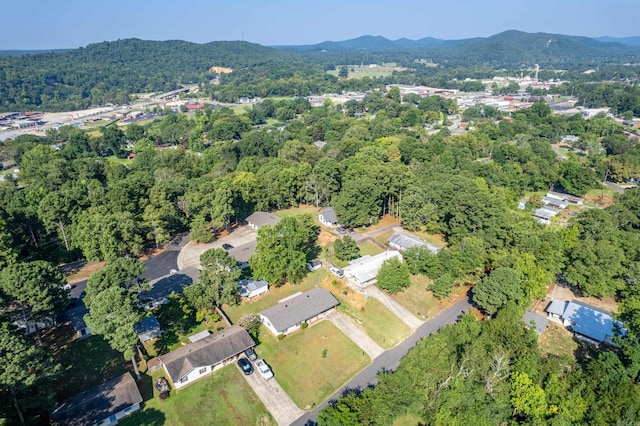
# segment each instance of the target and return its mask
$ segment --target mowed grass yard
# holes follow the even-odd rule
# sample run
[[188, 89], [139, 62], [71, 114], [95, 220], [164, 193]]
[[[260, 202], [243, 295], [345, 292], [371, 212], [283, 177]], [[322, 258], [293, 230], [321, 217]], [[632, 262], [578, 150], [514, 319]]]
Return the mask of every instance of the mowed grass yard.
[[329, 272], [323, 268], [313, 272], [309, 272], [305, 278], [298, 284], [285, 283], [284, 285], [277, 287], [270, 287], [268, 292], [251, 300], [246, 300], [237, 306], [224, 305], [223, 310], [233, 323], [237, 324], [241, 316], [246, 313], [257, 313], [277, 304], [279, 300], [299, 292], [304, 292], [316, 287], [320, 287], [322, 280], [329, 276]]
[[280, 341], [263, 326], [261, 330], [261, 343], [256, 349], [257, 354], [271, 366], [277, 381], [298, 406], [303, 409], [308, 409], [322, 402], [371, 362], [369, 356], [329, 321], [323, 320], [307, 328], [296, 331]]
[[[236, 425], [240, 426], [256, 424], [265, 425], [277, 425], [265, 407], [255, 394], [235, 365], [229, 365], [179, 391], [171, 390], [169, 398], [165, 400], [160, 400], [155, 389], [153, 398], [145, 402], [142, 410], [119, 422], [122, 426], [146, 426], [173, 425], [178, 426], [221, 425]], [[161, 369], [158, 374], [154, 374], [153, 380], [163, 374]]]
[[453, 289], [449, 297], [439, 300], [433, 296], [432, 292], [426, 289], [434, 282], [430, 278], [421, 274], [410, 276], [411, 282], [411, 286], [401, 292], [391, 295], [395, 300], [401, 304], [419, 319], [425, 319], [432, 318], [457, 301], [464, 294], [469, 290], [469, 286], [458, 286]]
[[337, 309], [344, 314], [352, 318], [361, 330], [365, 332], [368, 336], [384, 349], [389, 349], [402, 341], [409, 336], [411, 330], [406, 324], [390, 311], [380, 302], [373, 298], [366, 298], [363, 294], [357, 293], [351, 289], [342, 281], [329, 279], [327, 284], [323, 286], [331, 291], [341, 303]]

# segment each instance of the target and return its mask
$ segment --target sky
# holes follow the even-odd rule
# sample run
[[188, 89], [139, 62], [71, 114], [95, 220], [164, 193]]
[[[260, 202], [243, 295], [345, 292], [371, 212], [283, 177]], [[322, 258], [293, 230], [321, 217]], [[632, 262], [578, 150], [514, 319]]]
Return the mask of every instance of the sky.
[[10, 1], [3, 2], [0, 23], [0, 49], [39, 49], [74, 48], [97, 42], [131, 38], [150, 40], [184, 40], [199, 43], [223, 40], [243, 40], [265, 45], [296, 45], [345, 40], [365, 35], [380, 35], [393, 40], [400, 38], [419, 39], [425, 37], [456, 39], [489, 36], [510, 29], [592, 37], [605, 36], [623, 37], [640, 35], [640, 0], [334, 0], [312, 1], [296, 0], [32, 0], [28, 2]]

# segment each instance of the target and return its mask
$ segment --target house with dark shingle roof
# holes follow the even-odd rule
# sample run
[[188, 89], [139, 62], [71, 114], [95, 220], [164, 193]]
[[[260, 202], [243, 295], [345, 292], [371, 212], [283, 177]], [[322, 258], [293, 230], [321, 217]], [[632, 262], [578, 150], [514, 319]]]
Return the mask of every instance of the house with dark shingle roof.
[[110, 425], [115, 424], [124, 417], [140, 409], [140, 405], [143, 399], [135, 381], [132, 375], [128, 372], [122, 375], [70, 398], [52, 412], [50, 418], [52, 426], [72, 425], [77, 426]]
[[303, 293], [299, 294], [283, 299], [276, 305], [261, 312], [260, 315], [263, 323], [270, 331], [276, 335], [290, 333], [298, 329], [303, 322], [307, 323], [321, 319], [330, 310], [336, 307], [339, 303], [337, 299], [328, 290], [321, 288], [315, 288]]
[[273, 226], [279, 222], [280, 218], [271, 214], [267, 212], [262, 212], [258, 211], [250, 215], [246, 220], [248, 225], [256, 229], [266, 225]]
[[324, 225], [328, 227], [334, 227], [338, 225], [338, 221], [337, 216], [333, 207], [327, 207], [319, 214], [318, 218], [320, 222]]
[[215, 371], [223, 366], [247, 349], [254, 347], [255, 343], [247, 331], [243, 327], [236, 325], [232, 326], [203, 338], [157, 358], [162, 364], [164, 370], [175, 388], [179, 389], [194, 381]]
[[531, 311], [527, 310], [522, 318], [527, 327], [529, 327], [535, 331], [539, 335], [543, 333], [546, 328], [548, 323], [548, 319], [542, 316]]

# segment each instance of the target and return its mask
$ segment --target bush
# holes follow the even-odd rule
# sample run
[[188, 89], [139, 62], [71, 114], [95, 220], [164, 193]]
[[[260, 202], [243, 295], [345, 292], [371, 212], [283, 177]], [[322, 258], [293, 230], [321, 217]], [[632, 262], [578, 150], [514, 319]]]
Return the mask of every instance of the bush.
[[277, 337], [278, 340], [281, 341], [285, 338], [285, 334], [279, 334]]
[[300, 329], [306, 329], [308, 327], [308, 323], [306, 322], [302, 322], [300, 327], [302, 328]]

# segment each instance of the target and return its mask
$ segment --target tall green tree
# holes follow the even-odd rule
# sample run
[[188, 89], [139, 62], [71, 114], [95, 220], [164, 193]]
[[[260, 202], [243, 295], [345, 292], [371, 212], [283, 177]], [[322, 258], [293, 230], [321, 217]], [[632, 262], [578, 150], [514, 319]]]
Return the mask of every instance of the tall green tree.
[[137, 294], [142, 289], [141, 285], [143, 281], [139, 278], [145, 269], [144, 263], [137, 259], [131, 258], [119, 257], [107, 263], [104, 268], [93, 274], [87, 281], [86, 293], [84, 301], [88, 308], [96, 296], [107, 289], [115, 287], [119, 287]]
[[336, 257], [340, 260], [345, 261], [349, 261], [360, 257], [360, 250], [357, 244], [354, 239], [347, 235], [342, 238], [335, 241], [334, 246], [334, 250]]
[[384, 261], [377, 275], [377, 285], [378, 287], [391, 293], [396, 293], [402, 291], [411, 285], [409, 269], [407, 265], [399, 259], [394, 257]]
[[136, 302], [136, 296], [121, 287], [110, 287], [94, 296], [89, 307], [89, 312], [84, 318], [87, 325], [91, 329], [93, 334], [100, 335], [106, 340], [113, 349], [123, 354], [124, 358], [131, 360], [138, 379], [140, 375], [135, 357], [135, 347], [138, 341], [138, 337], [135, 331], [135, 325], [144, 317]]
[[473, 300], [486, 312], [490, 314], [494, 314], [509, 301], [513, 301], [517, 303], [523, 301], [526, 295], [522, 285], [522, 278], [520, 273], [514, 269], [502, 267], [494, 269], [491, 274], [482, 279], [480, 283], [473, 288]]

